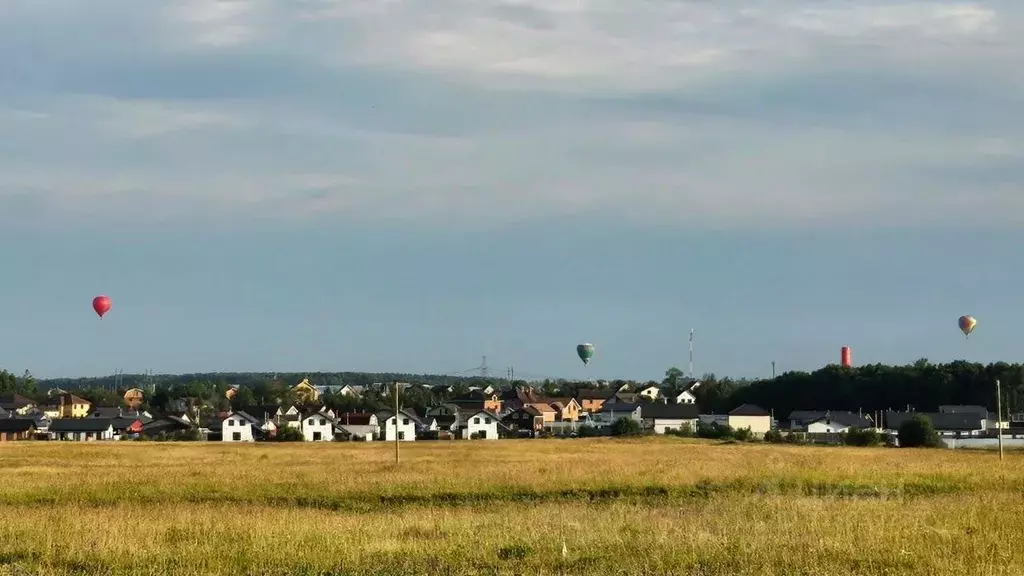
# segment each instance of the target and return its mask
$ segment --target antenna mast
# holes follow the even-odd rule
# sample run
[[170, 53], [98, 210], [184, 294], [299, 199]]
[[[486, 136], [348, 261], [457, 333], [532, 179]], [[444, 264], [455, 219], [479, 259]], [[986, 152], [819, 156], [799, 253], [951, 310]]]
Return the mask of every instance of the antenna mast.
[[694, 372], [693, 349], [693, 345], [694, 329], [691, 329], [689, 336], [689, 378], [692, 379], [694, 378]]

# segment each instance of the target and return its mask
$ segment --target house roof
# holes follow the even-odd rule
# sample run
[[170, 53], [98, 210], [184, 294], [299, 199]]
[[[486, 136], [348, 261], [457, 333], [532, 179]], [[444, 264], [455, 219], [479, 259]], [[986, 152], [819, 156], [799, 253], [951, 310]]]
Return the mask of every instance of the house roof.
[[746, 403], [739, 406], [728, 413], [729, 416], [770, 416], [770, 412], [755, 404]]
[[928, 417], [936, 430], [949, 431], [974, 431], [983, 429], [981, 418], [978, 414], [964, 414], [933, 412], [886, 412], [884, 424], [889, 429], [898, 429], [904, 421], [915, 415], [922, 415]]
[[0, 421], [0, 432], [9, 433], [15, 433], [26, 432], [36, 428], [35, 420], [24, 418], [2, 418]]
[[939, 413], [962, 414], [975, 414], [986, 419], [989, 413], [987, 407], [976, 405], [939, 405]]
[[[394, 410], [382, 410], [377, 413], [378, 421], [384, 421], [393, 416]], [[398, 411], [404, 415], [408, 417], [415, 423], [421, 423], [420, 419], [416, 415], [415, 413], [406, 409], [402, 409]]]
[[640, 406], [642, 405], [627, 403], [607, 402], [602, 405], [600, 412], [602, 413], [617, 412], [627, 412], [631, 413], [642, 407]]
[[136, 418], [142, 420], [144, 423], [152, 420], [152, 418], [145, 415], [145, 411], [124, 408], [119, 406], [101, 406], [97, 407], [93, 407], [90, 412], [90, 417], [113, 418]]
[[128, 417], [128, 418], [123, 417], [121, 418], [112, 418], [111, 423], [114, 429], [119, 431], [127, 429], [134, 425], [137, 422], [144, 424], [141, 419]]
[[445, 428], [449, 429], [453, 426], [460, 424], [459, 417], [456, 415], [440, 415], [435, 417], [434, 417], [437, 424], [439, 428]]
[[613, 397], [618, 399], [622, 403], [635, 403], [637, 399], [642, 396], [638, 393], [634, 392], [618, 392], [613, 395]]
[[87, 404], [91, 405], [91, 402], [85, 399], [70, 393], [64, 393], [47, 399], [45, 406], [54, 407], [64, 404]]
[[224, 419], [230, 418], [232, 416], [238, 416], [252, 424], [259, 425], [262, 423], [262, 420], [244, 411], [239, 410], [237, 411], [233, 411], [228, 413]]
[[795, 410], [789, 414], [788, 420], [802, 426], [815, 422], [825, 420], [833, 421], [848, 427], [869, 428], [874, 426], [873, 422], [868, 418], [859, 414], [848, 411], [833, 411]]
[[557, 411], [554, 408], [548, 404], [544, 403], [528, 403], [523, 405], [526, 407], [532, 407], [541, 413], [553, 413]]
[[63, 418], [50, 421], [49, 430], [53, 432], [100, 432], [105, 431], [112, 426], [113, 422], [108, 418]]
[[371, 425], [372, 418], [375, 417], [373, 413], [354, 412], [352, 413], [346, 413], [338, 414], [336, 420], [339, 425]]
[[608, 388], [602, 389], [579, 389], [576, 391], [575, 398], [579, 399], [598, 400], [606, 400], [615, 394], [615, 390]]
[[700, 412], [699, 407], [695, 404], [663, 404], [655, 403], [653, 404], [643, 405], [641, 409], [641, 417], [645, 419], [697, 419]]
[[19, 410], [26, 407], [37, 404], [32, 400], [20, 395], [15, 394], [6, 396], [0, 397], [0, 407], [9, 410]]

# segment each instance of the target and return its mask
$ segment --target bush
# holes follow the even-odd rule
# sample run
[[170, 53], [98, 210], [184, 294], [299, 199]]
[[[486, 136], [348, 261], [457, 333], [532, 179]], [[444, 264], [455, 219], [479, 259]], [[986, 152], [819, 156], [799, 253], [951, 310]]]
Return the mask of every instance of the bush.
[[611, 428], [611, 434], [614, 436], [636, 436], [641, 434], [642, 430], [639, 422], [629, 417], [623, 417], [614, 422]]
[[865, 429], [851, 428], [843, 437], [843, 441], [846, 445], [863, 447], [878, 446], [882, 443], [882, 437], [873, 429]]
[[926, 415], [916, 414], [903, 422], [900, 426], [898, 432], [898, 436], [899, 446], [908, 448], [919, 447], [945, 447], [942, 442], [931, 421]]
[[734, 431], [730, 425], [723, 425], [716, 423], [706, 424], [702, 423], [698, 423], [697, 436], [701, 438], [712, 439], [729, 439], [734, 437]]
[[749, 441], [753, 440], [753, 433], [749, 427], [746, 427], [735, 430], [733, 434], [733, 438], [738, 441]]
[[784, 441], [784, 437], [780, 431], [776, 429], [772, 429], [765, 433], [764, 437], [764, 441], [770, 443], [781, 443]]
[[688, 438], [692, 438], [696, 435], [692, 425], [688, 423], [684, 423], [680, 428], [676, 429], [666, 429], [666, 435], [672, 435], [680, 437]]
[[578, 436], [582, 438], [591, 437], [595, 437], [602, 436], [602, 432], [595, 427], [591, 425], [583, 425], [578, 428], [577, 432]]
[[784, 442], [790, 444], [803, 444], [804, 440], [802, 436], [790, 431], [785, 437]]
[[202, 435], [198, 428], [193, 427], [186, 430], [178, 431], [170, 435], [170, 439], [177, 441], [202, 441], [203, 439]]
[[288, 426], [283, 426], [279, 428], [273, 438], [274, 441], [279, 442], [299, 442], [304, 441], [304, 437], [301, 431], [295, 428]]

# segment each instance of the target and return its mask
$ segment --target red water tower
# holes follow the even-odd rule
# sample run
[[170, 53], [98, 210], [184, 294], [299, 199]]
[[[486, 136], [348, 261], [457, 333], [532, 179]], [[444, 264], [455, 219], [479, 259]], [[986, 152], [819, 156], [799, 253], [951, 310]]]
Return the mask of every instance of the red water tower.
[[852, 349], [848, 346], [843, 346], [841, 350], [841, 362], [842, 366], [847, 367], [852, 367]]

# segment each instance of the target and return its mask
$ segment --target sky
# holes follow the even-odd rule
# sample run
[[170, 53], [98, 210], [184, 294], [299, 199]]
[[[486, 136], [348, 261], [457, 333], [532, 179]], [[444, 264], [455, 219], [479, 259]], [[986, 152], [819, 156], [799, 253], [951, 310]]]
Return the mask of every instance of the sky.
[[[270, 1], [6, 0], [0, 6], [0, 293], [8, 308], [0, 321], [0, 368], [46, 377], [215, 371], [365, 371], [469, 374], [485, 355], [491, 374], [527, 377], [659, 379], [670, 365], [687, 369], [687, 338], [694, 329], [695, 372], [750, 378], [838, 363], [841, 345], [852, 346], [855, 364], [958, 360], [1021, 361], [1024, 182], [1024, 2], [721, 0], [340, 0]], [[89, 304], [97, 293], [113, 298], [113, 310], [100, 321]], [[974, 314], [979, 326], [969, 340], [956, 329], [960, 314]], [[575, 356], [575, 345], [594, 342], [596, 357], [585, 369]]]

